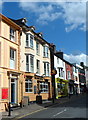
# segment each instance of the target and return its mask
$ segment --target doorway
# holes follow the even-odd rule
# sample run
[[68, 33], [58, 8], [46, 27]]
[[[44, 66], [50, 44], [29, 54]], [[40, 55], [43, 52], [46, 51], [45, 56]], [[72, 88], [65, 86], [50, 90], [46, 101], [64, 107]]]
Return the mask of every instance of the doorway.
[[17, 101], [17, 82], [16, 78], [11, 78], [11, 103], [16, 103]]

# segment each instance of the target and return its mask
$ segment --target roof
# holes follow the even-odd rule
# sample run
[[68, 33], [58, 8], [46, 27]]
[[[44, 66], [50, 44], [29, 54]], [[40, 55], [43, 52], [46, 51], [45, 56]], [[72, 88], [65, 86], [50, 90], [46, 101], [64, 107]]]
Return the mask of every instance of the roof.
[[18, 19], [16, 20], [9, 18], [10, 19], [18, 25], [24, 29], [22, 30], [31, 31], [33, 33], [42, 40], [49, 45], [50, 45], [46, 40], [42, 38], [43, 37], [39, 35], [39, 33], [34, 32], [32, 28], [31, 30], [31, 26], [27, 26], [26, 23], [25, 23], [21, 21], [25, 18]]

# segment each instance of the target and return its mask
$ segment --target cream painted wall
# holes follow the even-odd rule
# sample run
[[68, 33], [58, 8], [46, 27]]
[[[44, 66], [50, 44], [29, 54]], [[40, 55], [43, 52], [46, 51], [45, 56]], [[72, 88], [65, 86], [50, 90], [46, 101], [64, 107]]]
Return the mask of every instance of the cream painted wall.
[[[50, 50], [49, 53], [49, 58], [43, 58], [43, 48], [42, 44], [38, 44], [40, 45], [40, 53], [38, 56], [36, 53], [36, 41], [35, 40], [33, 41], [34, 47], [33, 49], [29, 48], [25, 48], [26, 39], [26, 35], [23, 31], [22, 33], [21, 40], [21, 49], [20, 47], [21, 51], [21, 61], [20, 59], [21, 63], [21, 69], [20, 67], [21, 71], [24, 71], [25, 73], [26, 69], [26, 58], [25, 54], [30, 54], [34, 55], [34, 73], [36, 73], [36, 61], [37, 59], [40, 60], [40, 72], [41, 70], [40, 75], [42, 75], [44, 74], [44, 66], [43, 62], [49, 62], [50, 64]], [[30, 33], [30, 32], [30, 31], [28, 32], [26, 33]], [[31, 33], [31, 34], [32, 34], [33, 33]], [[51, 71], [50, 72], [51, 74]]]

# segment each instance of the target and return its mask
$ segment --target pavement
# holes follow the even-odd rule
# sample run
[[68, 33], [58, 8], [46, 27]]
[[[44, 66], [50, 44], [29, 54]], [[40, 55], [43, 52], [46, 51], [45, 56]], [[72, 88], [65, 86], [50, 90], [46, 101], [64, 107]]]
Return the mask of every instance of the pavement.
[[47, 108], [48, 107], [53, 106], [57, 104], [60, 104], [71, 101], [72, 100], [77, 99], [75, 98], [82, 96], [80, 95], [74, 95], [72, 96], [71, 96], [70, 100], [69, 97], [65, 97], [54, 100], [54, 104], [52, 101], [43, 101], [43, 103], [41, 104], [31, 103], [28, 105], [21, 108], [19, 107], [11, 109], [14, 111], [11, 111], [11, 116], [8, 116], [8, 112], [4, 112], [0, 113], [0, 118], [3, 120], [7, 119], [5, 120], [9, 119], [7, 120], [12, 119], [20, 118], [20, 116], [24, 116], [28, 114], [32, 114], [43, 110]]

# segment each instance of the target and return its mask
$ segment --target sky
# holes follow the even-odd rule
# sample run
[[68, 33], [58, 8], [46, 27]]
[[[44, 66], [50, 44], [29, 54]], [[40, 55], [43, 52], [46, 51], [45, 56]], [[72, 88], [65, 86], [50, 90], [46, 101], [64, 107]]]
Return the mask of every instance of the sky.
[[82, 62], [86, 62], [86, 2], [28, 2], [24, 2], [24, 0], [18, 0], [18, 2], [0, 2], [0, 9], [2, 9], [2, 14], [6, 16], [7, 17], [14, 19], [26, 18], [27, 20], [27, 25], [29, 26], [34, 25], [36, 28], [35, 32], [42, 32], [43, 34], [43, 38], [50, 43], [54, 43], [56, 45], [56, 49], [64, 52], [64, 58], [70, 62], [74, 63], [75, 62], [77, 63]]

